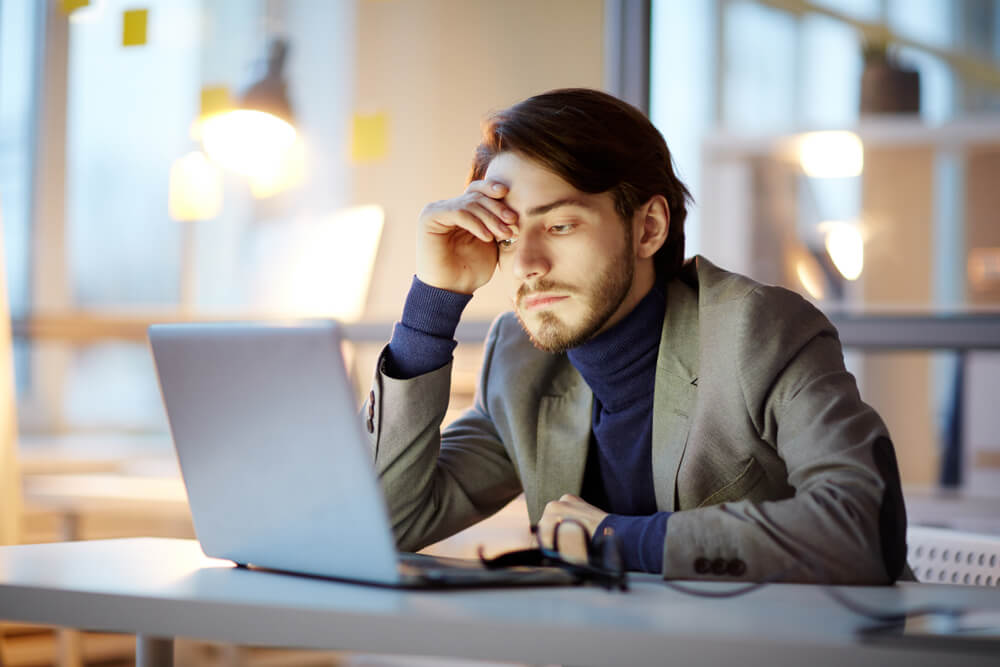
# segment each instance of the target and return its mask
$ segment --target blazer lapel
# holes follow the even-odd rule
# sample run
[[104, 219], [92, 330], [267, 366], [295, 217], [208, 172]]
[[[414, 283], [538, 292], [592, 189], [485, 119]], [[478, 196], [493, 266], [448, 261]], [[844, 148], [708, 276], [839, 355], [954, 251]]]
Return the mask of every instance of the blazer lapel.
[[532, 523], [538, 522], [546, 503], [568, 493], [577, 495], [581, 492], [591, 434], [593, 399], [592, 392], [570, 362], [565, 358], [562, 367], [558, 370], [548, 393], [540, 398], [537, 431], [537, 489], [533, 498], [529, 497], [529, 512]]
[[676, 278], [668, 284], [667, 307], [658, 354], [654, 396], [652, 431], [652, 458], [654, 485], [658, 508], [676, 511], [676, 486], [678, 470], [686, 447], [691, 415], [696, 398], [699, 361], [699, 315], [696, 289]]

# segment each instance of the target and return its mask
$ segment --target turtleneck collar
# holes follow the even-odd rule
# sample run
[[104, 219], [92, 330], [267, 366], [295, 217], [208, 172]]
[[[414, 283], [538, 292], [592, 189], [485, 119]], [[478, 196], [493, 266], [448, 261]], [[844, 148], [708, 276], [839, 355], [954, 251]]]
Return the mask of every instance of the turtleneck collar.
[[568, 351], [569, 360], [581, 374], [605, 410], [614, 413], [634, 403], [636, 399], [649, 394], [649, 389], [652, 383], [643, 381], [645, 375], [654, 373], [666, 305], [664, 286], [658, 281], [629, 314], [612, 327], [579, 346]]

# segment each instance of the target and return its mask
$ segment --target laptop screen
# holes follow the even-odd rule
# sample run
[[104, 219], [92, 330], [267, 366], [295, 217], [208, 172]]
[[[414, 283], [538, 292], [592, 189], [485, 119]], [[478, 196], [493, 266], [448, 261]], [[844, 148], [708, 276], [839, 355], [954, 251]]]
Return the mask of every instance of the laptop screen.
[[274, 569], [392, 584], [398, 581], [397, 555], [369, 445], [358, 418], [356, 399], [344, 365], [338, 324], [329, 320], [291, 324], [251, 323], [203, 323], [154, 325], [148, 330], [160, 387], [188, 496], [196, 533], [206, 555]]

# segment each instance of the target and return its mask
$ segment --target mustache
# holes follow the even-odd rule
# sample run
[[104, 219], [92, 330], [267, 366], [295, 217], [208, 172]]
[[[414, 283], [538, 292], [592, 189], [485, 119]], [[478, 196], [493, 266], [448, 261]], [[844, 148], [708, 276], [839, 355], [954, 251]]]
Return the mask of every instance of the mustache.
[[540, 279], [532, 284], [522, 284], [518, 289], [516, 296], [516, 302], [519, 304], [526, 298], [533, 294], [554, 291], [571, 294], [577, 292], [573, 286], [550, 280]]

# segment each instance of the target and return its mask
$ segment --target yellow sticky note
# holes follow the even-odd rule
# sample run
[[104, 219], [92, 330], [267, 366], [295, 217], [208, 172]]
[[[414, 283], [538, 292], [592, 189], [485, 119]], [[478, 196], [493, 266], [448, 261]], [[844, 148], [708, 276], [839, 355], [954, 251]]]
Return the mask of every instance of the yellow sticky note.
[[357, 114], [353, 115], [351, 150], [351, 159], [355, 162], [370, 162], [382, 159], [388, 154], [388, 116], [384, 113], [374, 113], [372, 114]]
[[60, 7], [64, 14], [68, 15], [79, 9], [90, 5], [90, 0], [61, 0]]
[[203, 117], [233, 109], [235, 105], [231, 94], [229, 88], [223, 85], [204, 86], [200, 92], [200, 116]]
[[122, 43], [124, 47], [145, 45], [147, 42], [147, 29], [148, 9], [134, 9], [123, 12], [123, 30]]

